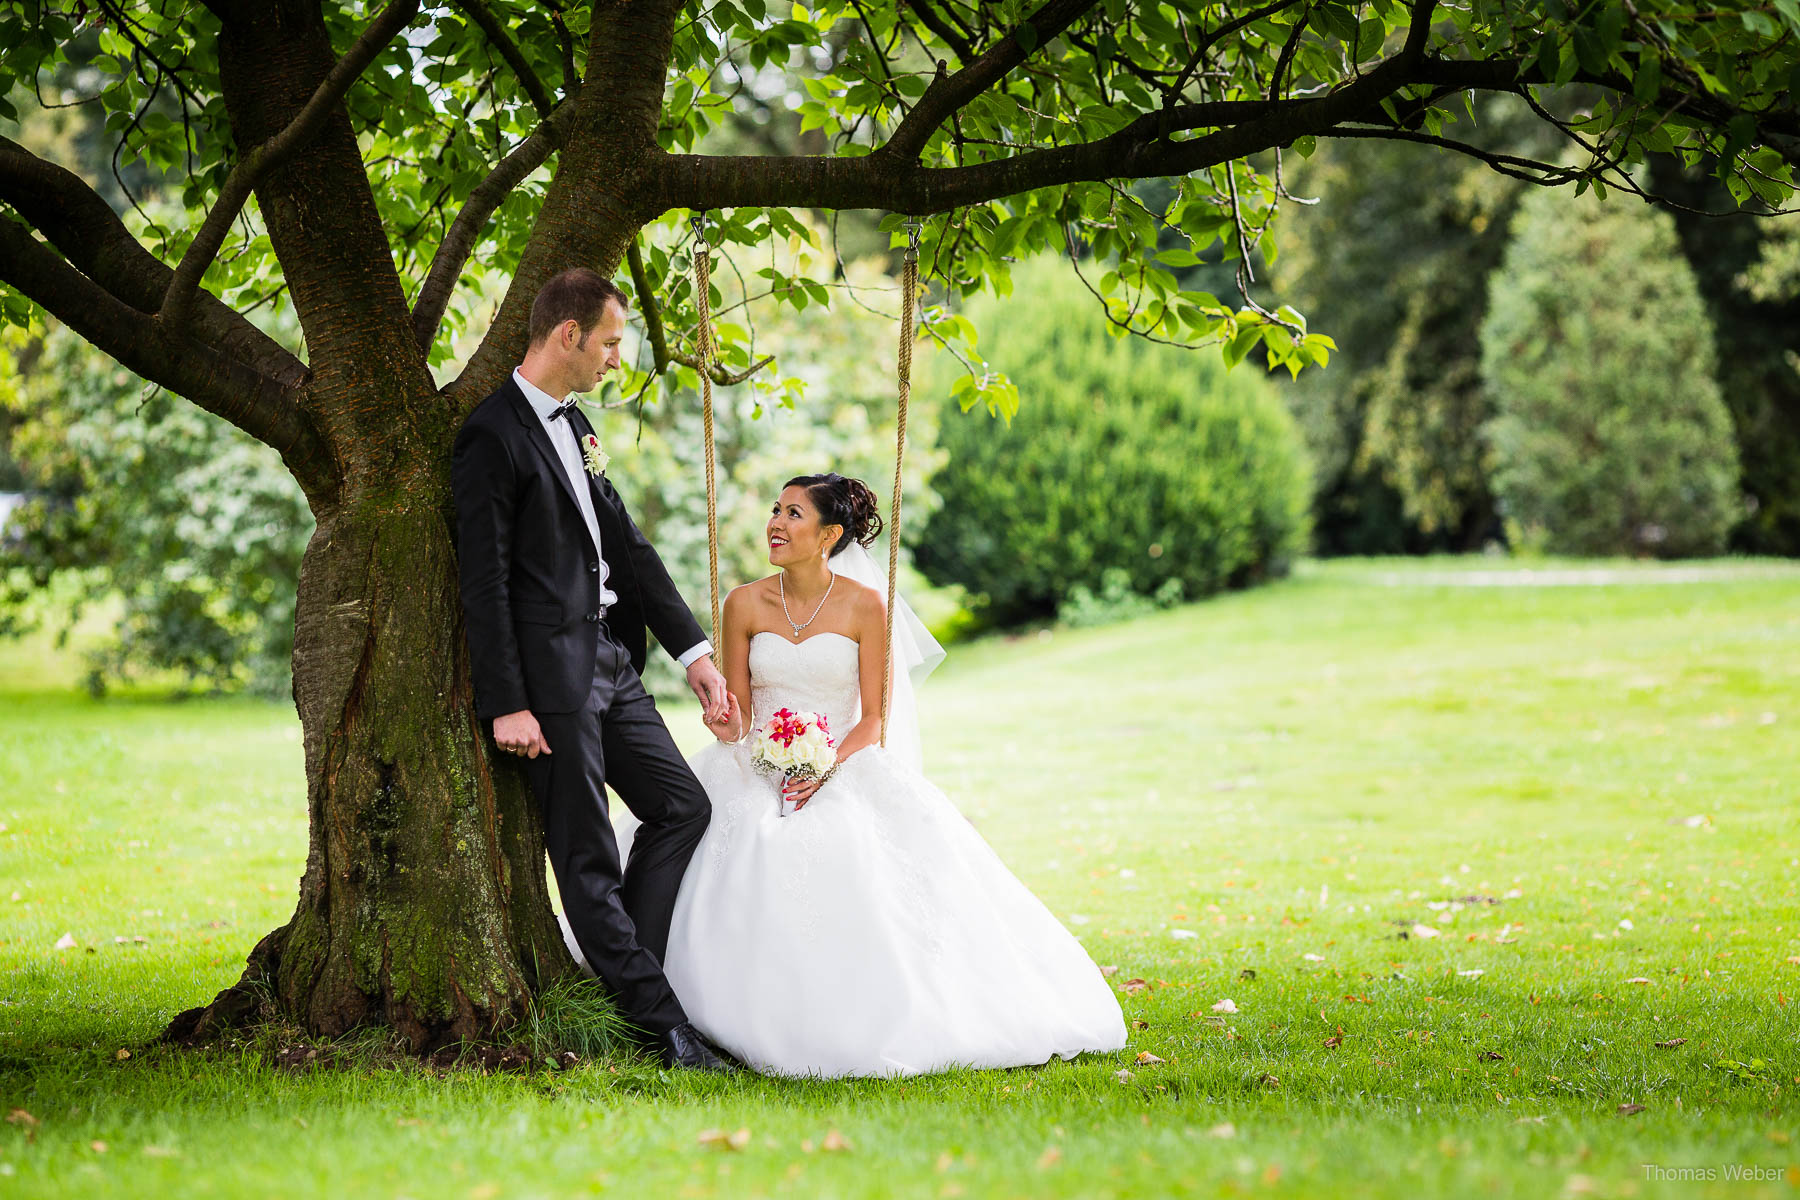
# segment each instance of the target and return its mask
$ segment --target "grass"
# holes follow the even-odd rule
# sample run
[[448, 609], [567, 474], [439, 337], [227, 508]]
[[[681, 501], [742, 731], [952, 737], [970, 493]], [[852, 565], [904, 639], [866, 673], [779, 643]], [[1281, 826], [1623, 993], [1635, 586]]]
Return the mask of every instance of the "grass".
[[[0, 649], [0, 1107], [32, 1114], [0, 1129], [0, 1195], [130, 1195], [747, 1196], [1789, 1196], [1800, 1182], [1800, 827], [1800, 572], [1777, 566], [1665, 584], [1654, 567], [1601, 587], [1456, 587], [1460, 563], [1312, 564], [1281, 584], [1121, 625], [959, 647], [925, 691], [932, 772], [1015, 870], [1109, 968], [1135, 1029], [1128, 1052], [1025, 1070], [848, 1084], [688, 1077], [624, 1061], [526, 1073], [428, 1072], [366, 1056], [338, 1069], [287, 1070], [259, 1046], [202, 1054], [146, 1046], [168, 1017], [232, 982], [256, 938], [288, 917], [304, 849], [299, 733], [288, 709], [246, 700], [165, 701], [145, 692], [91, 701], [55, 679], [40, 648]], [[691, 713], [671, 710], [681, 740], [698, 745]], [[745, 1130], [741, 1149], [700, 1135]]]

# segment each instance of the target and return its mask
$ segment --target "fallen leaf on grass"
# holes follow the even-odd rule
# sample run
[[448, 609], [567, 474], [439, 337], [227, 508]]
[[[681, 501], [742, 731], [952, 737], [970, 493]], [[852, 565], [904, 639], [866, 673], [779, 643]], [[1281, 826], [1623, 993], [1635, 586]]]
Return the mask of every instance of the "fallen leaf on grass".
[[1037, 1160], [1037, 1169], [1044, 1170], [1054, 1167], [1061, 1161], [1062, 1151], [1057, 1146], [1049, 1146]]
[[1625, 982], [1630, 985], [1649, 985], [1652, 981], [1646, 977], [1634, 977], [1626, 980]]
[[821, 1143], [821, 1149], [827, 1152], [846, 1152], [852, 1150], [852, 1144], [836, 1129], [834, 1128], [828, 1131]]
[[1645, 1105], [1633, 1103], [1619, 1105], [1617, 1112], [1621, 1115], [1632, 1115], [1647, 1110]]
[[7, 1123], [22, 1127], [26, 1133], [26, 1139], [28, 1143], [35, 1141], [36, 1131], [41, 1122], [32, 1114], [22, 1108], [12, 1108], [6, 1119]]
[[697, 1138], [699, 1144], [726, 1150], [741, 1150], [748, 1145], [751, 1135], [747, 1128], [742, 1128], [730, 1134], [720, 1129], [710, 1129], [702, 1131]]
[[1236, 1134], [1235, 1126], [1230, 1121], [1213, 1126], [1207, 1130], [1207, 1137], [1222, 1139], [1230, 1139], [1235, 1138]]
[[1432, 926], [1420, 923], [1414, 925], [1410, 931], [1412, 936], [1424, 939], [1436, 938], [1440, 936], [1440, 931]]
[[1313, 962], [1321, 962], [1325, 961], [1323, 956], [1312, 953], [1307, 953], [1303, 955], [1304, 961]]
[[1479, 977], [1485, 974], [1484, 969], [1471, 969], [1456, 972], [1461, 977], [1470, 978]]
[[1499, 1061], [1504, 1060], [1504, 1055], [1498, 1051], [1487, 1050], [1478, 1055], [1478, 1060], [1483, 1061]]
[[115, 1052], [115, 1060], [125, 1060], [131, 1058], [131, 1053], [129, 1049], [121, 1048]]
[[1279, 1078], [1267, 1073], [1266, 1072], [1258, 1077], [1257, 1083], [1272, 1090], [1277, 1090], [1281, 1087]]
[[1337, 1033], [1324, 1039], [1323, 1044], [1325, 1048], [1335, 1049], [1341, 1046], [1344, 1039], [1344, 1035], [1340, 1025]]
[[1211, 1011], [1219, 1013], [1231, 1014], [1235, 1014], [1239, 1011], [1233, 1000], [1226, 998], [1217, 1002], [1211, 1006]]
[[1139, 977], [1134, 977], [1126, 981], [1122, 986], [1122, 990], [1128, 995], [1135, 995], [1149, 989], [1150, 985], [1146, 979]]
[[1104, 965], [1099, 968], [1103, 976], [1110, 977], [1116, 974], [1121, 969], [1116, 965]]
[[107, 1152], [108, 1146], [104, 1141], [98, 1140], [94, 1140], [89, 1143], [91, 1150], [97, 1154], [103, 1154]]
[[71, 934], [66, 933], [53, 944], [53, 950], [63, 950], [75, 948], [78, 944]]
[[1165, 1060], [1146, 1050], [1139, 1052], [1136, 1058], [1136, 1062], [1141, 1065], [1146, 1065], [1163, 1064]]
[[1689, 1040], [1684, 1037], [1680, 1037], [1654, 1043], [1655, 1047], [1664, 1049], [1677, 1047], [1685, 1043]]
[[1135, 1078], [1134, 1073], [1127, 1069], [1121, 1069], [1113, 1074], [1115, 1078], [1121, 1084], [1130, 1082]]

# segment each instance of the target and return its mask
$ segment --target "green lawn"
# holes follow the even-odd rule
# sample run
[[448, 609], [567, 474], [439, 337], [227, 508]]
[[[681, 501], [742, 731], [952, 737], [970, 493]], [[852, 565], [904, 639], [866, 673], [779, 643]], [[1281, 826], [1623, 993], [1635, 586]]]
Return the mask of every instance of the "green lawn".
[[[0, 649], [0, 1108], [29, 1112], [0, 1129], [0, 1194], [509, 1196], [1158, 1196], [1162, 1195], [1791, 1197], [1800, 1180], [1800, 571], [1768, 563], [1706, 570], [1630, 567], [1594, 580], [1454, 578], [1521, 568], [1484, 561], [1312, 564], [1282, 583], [1120, 626], [991, 640], [957, 649], [924, 693], [932, 772], [1011, 865], [1108, 967], [1135, 1027], [1129, 1052], [1037, 1069], [841, 1085], [672, 1075], [629, 1062], [502, 1076], [389, 1067], [288, 1071], [253, 1051], [196, 1054], [146, 1046], [170, 1015], [232, 982], [255, 940], [288, 917], [305, 846], [298, 730], [290, 709], [244, 700], [85, 699], [38, 644]], [[740, 1150], [700, 1141], [704, 1130], [750, 1131]], [[698, 744], [690, 709], [671, 710], [683, 741]]]

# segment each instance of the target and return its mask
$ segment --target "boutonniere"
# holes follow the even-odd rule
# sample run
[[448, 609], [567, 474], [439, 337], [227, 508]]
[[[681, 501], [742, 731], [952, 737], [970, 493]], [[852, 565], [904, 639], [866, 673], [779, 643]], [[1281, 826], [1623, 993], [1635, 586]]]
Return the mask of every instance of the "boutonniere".
[[583, 436], [583, 453], [589, 475], [599, 476], [605, 469], [610, 461], [610, 456], [602, 450], [597, 436], [590, 433]]

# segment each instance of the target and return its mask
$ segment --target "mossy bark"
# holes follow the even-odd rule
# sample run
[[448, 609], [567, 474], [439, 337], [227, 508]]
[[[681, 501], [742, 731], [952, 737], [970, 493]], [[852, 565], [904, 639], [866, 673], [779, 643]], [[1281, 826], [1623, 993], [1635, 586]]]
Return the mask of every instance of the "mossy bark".
[[311, 839], [294, 917], [259, 943], [240, 982], [208, 1006], [177, 1017], [170, 1035], [193, 1041], [265, 1007], [319, 1035], [335, 1035], [370, 1021], [392, 1026], [414, 1050], [501, 1033], [522, 1017], [531, 992], [573, 967], [548, 905], [538, 810], [517, 764], [490, 758], [472, 706], [443, 469], [433, 462], [378, 493], [352, 497], [322, 514], [303, 563], [296, 624], [295, 697], [303, 728]]

